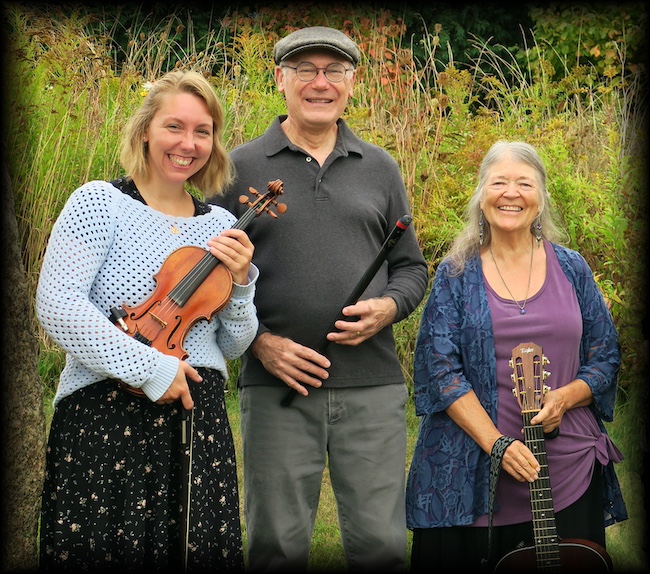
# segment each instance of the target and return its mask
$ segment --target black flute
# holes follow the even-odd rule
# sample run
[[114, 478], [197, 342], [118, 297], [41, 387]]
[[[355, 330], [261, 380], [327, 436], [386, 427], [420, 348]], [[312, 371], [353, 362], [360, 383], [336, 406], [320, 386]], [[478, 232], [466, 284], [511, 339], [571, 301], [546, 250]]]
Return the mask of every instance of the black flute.
[[[412, 221], [412, 217], [408, 215], [404, 215], [397, 222], [394, 227], [385, 240], [380, 250], [343, 305], [341, 309], [356, 303], [367, 287], [383, 263], [387, 256], [402, 236]], [[337, 321], [345, 318], [341, 311], [337, 317], [332, 322], [328, 330], [326, 330], [315, 350], [323, 354], [329, 342], [327, 338], [327, 334], [335, 329], [334, 325]], [[295, 389], [290, 388], [281, 401], [281, 406], [290, 406], [294, 398], [298, 394]]]

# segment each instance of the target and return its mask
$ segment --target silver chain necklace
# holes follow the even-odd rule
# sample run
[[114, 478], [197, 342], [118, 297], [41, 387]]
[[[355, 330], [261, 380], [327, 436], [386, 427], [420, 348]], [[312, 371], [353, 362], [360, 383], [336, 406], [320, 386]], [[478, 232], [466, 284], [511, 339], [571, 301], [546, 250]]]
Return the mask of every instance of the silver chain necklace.
[[531, 256], [529, 273], [528, 284], [525, 297], [522, 305], [517, 301], [508, 287], [497, 265], [491, 246], [489, 248], [490, 254], [498, 274], [504, 286], [512, 299], [520, 310], [520, 314], [522, 315], [526, 314], [525, 307], [528, 299], [528, 295], [531, 282], [532, 273], [533, 255], [533, 250], [531, 245]]

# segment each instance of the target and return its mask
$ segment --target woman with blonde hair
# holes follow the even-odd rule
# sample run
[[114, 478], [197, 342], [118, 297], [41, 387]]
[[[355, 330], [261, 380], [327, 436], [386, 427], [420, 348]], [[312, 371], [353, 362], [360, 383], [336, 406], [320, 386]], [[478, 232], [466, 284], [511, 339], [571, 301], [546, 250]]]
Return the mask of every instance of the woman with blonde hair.
[[[258, 324], [253, 299], [258, 270], [251, 262], [254, 248], [245, 232], [233, 228], [233, 214], [196, 198], [197, 192], [219, 191], [231, 180], [231, 167], [222, 142], [224, 113], [210, 83], [197, 72], [174, 71], [157, 80], [125, 128], [121, 153], [126, 175], [113, 181], [90, 181], [72, 193], [53, 228], [41, 272], [36, 301], [37, 317], [45, 330], [67, 355], [54, 400], [54, 414], [49, 438], [40, 531], [41, 570], [46, 571], [130, 571], [175, 572], [242, 571], [243, 565], [235, 452], [224, 400], [224, 383], [228, 375], [226, 361], [240, 356], [254, 338]], [[155, 348], [140, 332], [131, 337], [109, 319], [113, 310], [146, 302], [156, 287], [155, 277], [171, 253], [184, 246], [203, 246], [231, 272], [233, 293], [224, 307], [209, 320], [200, 320], [188, 329], [183, 346], [189, 356], [184, 360]], [[182, 497], [181, 454], [183, 447], [181, 429], [183, 412], [192, 412], [193, 440], [187, 448], [192, 452], [191, 508]], [[187, 532], [181, 532], [181, 510], [190, 512]]]

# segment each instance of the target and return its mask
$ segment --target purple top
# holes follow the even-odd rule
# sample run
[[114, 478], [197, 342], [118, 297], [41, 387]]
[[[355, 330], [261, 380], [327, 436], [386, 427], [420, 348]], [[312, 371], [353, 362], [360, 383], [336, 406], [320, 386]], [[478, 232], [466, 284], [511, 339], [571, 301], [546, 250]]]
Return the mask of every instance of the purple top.
[[[582, 319], [578, 302], [574, 289], [562, 271], [552, 246], [545, 241], [547, 265], [546, 279], [541, 289], [526, 302], [524, 316], [514, 301], [499, 297], [485, 280], [489, 306], [493, 321], [496, 353], [498, 398], [498, 428], [501, 433], [524, 441], [521, 409], [512, 392], [514, 385], [511, 379], [512, 370], [508, 364], [513, 349], [522, 343], [531, 342], [539, 345], [550, 363], [544, 367], [550, 374], [544, 383], [554, 390], [574, 380], [580, 366], [579, 356], [582, 333]], [[554, 510], [558, 512], [575, 502], [588, 488], [596, 458], [604, 465], [611, 459], [617, 461], [622, 457], [607, 435], [602, 433], [592, 412], [587, 406], [570, 410], [563, 417], [558, 438], [545, 440]], [[529, 484], [519, 482], [502, 470], [499, 477], [493, 520], [493, 526], [532, 521]], [[474, 526], [488, 526], [487, 514], [474, 521]]]
[[[488, 513], [489, 475], [490, 456], [450, 418], [446, 410], [452, 403], [472, 390], [490, 418], [497, 425], [499, 394], [493, 320], [479, 255], [468, 258], [461, 275], [453, 274], [451, 261], [446, 257], [437, 268], [429, 296], [423, 309], [413, 359], [414, 409], [421, 420], [407, 479], [406, 490], [407, 528], [412, 529], [472, 525], [478, 516]], [[589, 406], [602, 432], [607, 433], [604, 423], [613, 421], [621, 356], [615, 324], [592, 271], [584, 258], [578, 252], [557, 244], [551, 244], [562, 271], [574, 289], [582, 312], [582, 338], [579, 351], [581, 364], [576, 377], [588, 383], [594, 402]], [[625, 520], [628, 516], [614, 464], [616, 452], [602, 449], [600, 440], [596, 443], [597, 457], [610, 455], [610, 461], [603, 471], [603, 517], [606, 526]], [[528, 343], [536, 331], [525, 316], [518, 315], [530, 327]], [[547, 370], [555, 370], [554, 362]]]

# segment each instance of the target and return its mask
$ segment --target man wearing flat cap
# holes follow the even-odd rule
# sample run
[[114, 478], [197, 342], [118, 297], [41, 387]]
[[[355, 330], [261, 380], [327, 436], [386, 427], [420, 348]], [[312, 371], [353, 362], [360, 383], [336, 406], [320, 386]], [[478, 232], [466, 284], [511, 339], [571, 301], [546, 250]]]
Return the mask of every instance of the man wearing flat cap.
[[[428, 279], [427, 266], [411, 227], [397, 242], [357, 303], [344, 307], [346, 301], [376, 257], [397, 221], [411, 211], [397, 164], [387, 152], [358, 138], [342, 118], [353, 88], [360, 53], [356, 44], [342, 31], [318, 26], [298, 30], [278, 41], [274, 48], [276, 84], [286, 100], [287, 113], [276, 118], [263, 135], [231, 151], [237, 179], [225, 196], [212, 199], [241, 217], [246, 208], [237, 199], [250, 188], [265, 189], [269, 181], [282, 179], [287, 210], [279, 219], [258, 218], [248, 232], [255, 246], [254, 262], [260, 270], [255, 299], [260, 323], [257, 337], [242, 359], [238, 382], [243, 443], [244, 487], [249, 566], [251, 571], [306, 571], [324, 469], [328, 465], [339, 514], [340, 533], [349, 569], [361, 571], [404, 572], [406, 552], [405, 487], [406, 431], [405, 410], [408, 394], [395, 346], [391, 325], [408, 317], [424, 296]], [[287, 406], [287, 393], [295, 395]]]

